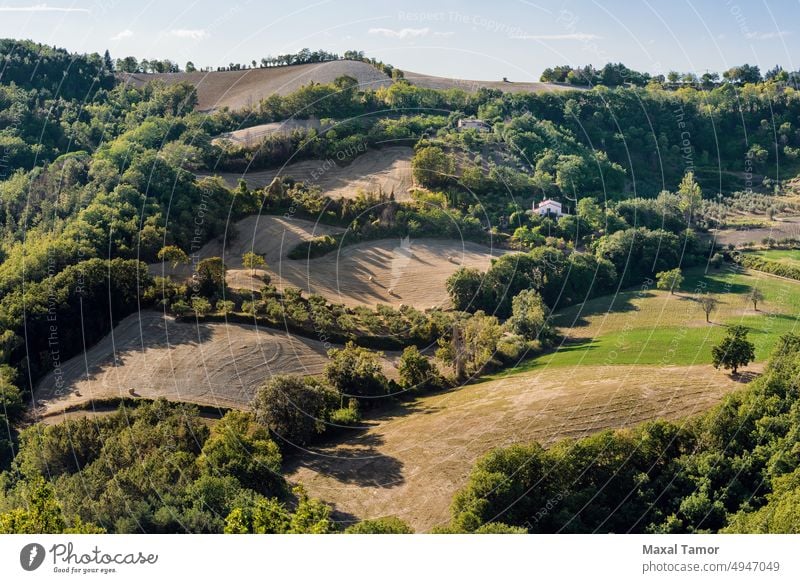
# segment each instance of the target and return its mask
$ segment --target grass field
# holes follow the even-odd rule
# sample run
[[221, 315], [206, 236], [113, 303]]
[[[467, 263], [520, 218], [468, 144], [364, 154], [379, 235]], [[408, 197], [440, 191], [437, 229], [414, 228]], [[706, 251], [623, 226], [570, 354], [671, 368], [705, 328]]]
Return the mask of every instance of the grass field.
[[800, 266], [800, 250], [794, 249], [790, 249], [786, 250], [782, 249], [772, 249], [770, 250], [760, 250], [748, 252], [750, 254], [765, 258], [766, 259], [794, 265]]
[[[729, 325], [740, 324], [750, 328], [750, 339], [756, 346], [756, 362], [766, 360], [778, 339], [784, 333], [800, 330], [800, 283], [753, 271], [737, 272], [723, 269], [705, 274], [701, 268], [686, 272], [683, 287], [673, 295], [653, 288], [622, 292], [614, 296], [606, 296], [557, 312], [554, 322], [566, 339], [556, 351], [531, 360], [498, 376], [505, 376], [544, 366], [681, 365], [699, 365], [711, 363], [711, 347], [720, 341]], [[706, 323], [705, 315], [696, 300], [695, 290], [703, 289], [718, 296], [720, 303], [718, 309], [711, 314], [711, 323]], [[755, 311], [744, 295], [754, 287], [760, 288], [766, 299]]]

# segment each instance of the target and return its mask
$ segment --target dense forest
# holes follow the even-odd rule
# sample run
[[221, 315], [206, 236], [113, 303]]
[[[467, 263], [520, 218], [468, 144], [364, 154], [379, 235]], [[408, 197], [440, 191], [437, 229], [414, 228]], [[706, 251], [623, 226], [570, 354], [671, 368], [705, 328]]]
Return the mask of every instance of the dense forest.
[[[101, 55], [79, 55], [33, 42], [0, 41], [0, 423], [0, 532], [332, 532], [340, 530], [328, 506], [289, 486], [281, 475], [282, 435], [302, 444], [356, 423], [375, 397], [441, 390], [546, 349], [555, 341], [548, 315], [556, 309], [625, 288], [673, 269], [722, 259], [698, 234], [718, 222], [717, 208], [755, 190], [780, 195], [800, 153], [800, 96], [784, 75], [755, 79], [730, 76], [709, 86], [644, 78], [628, 87], [618, 83], [562, 93], [512, 93], [424, 89], [405, 81], [395, 68], [373, 62], [396, 81], [384, 89], [363, 89], [349, 76], [267, 98], [241, 111], [196, 112], [197, 90], [187, 83], [128, 86], [113, 70], [159, 70]], [[535, 444], [494, 452], [480, 462], [453, 506], [453, 532], [630, 531], [673, 532], [798, 529], [786, 514], [796, 498], [797, 338], [788, 337], [764, 377], [685, 429], [662, 421], [545, 450]], [[310, 335], [321, 330], [345, 346], [332, 350], [324, 376], [318, 379], [282, 378], [262, 386], [250, 412], [221, 412], [211, 429], [198, 407], [161, 401], [129, 403], [99, 421], [76, 420], [46, 427], [32, 422], [33, 388], [45, 373], [99, 340], [126, 315], [155, 306], [179, 317], [231, 317]], [[496, 260], [486, 272], [461, 268], [446, 283], [455, 310], [355, 309], [268, 285], [252, 294], [228, 289], [221, 258], [206, 259], [196, 267], [197, 287], [148, 274], [148, 262], [186, 263], [201, 244], [233, 234], [226, 226], [250, 214], [289, 212], [349, 229], [348, 243], [395, 236], [461, 237], [517, 250]], [[305, 158], [350, 160], [362, 150], [390, 144], [414, 147], [413, 174], [420, 187], [410, 201], [398, 202], [392, 192], [364, 193], [353, 199], [331, 200], [311, 184], [280, 178], [262, 188], [230, 187], [214, 173], [272, 168]], [[332, 128], [272, 135], [254, 147], [216, 138], [225, 132], [295, 117], [332, 119]], [[375, 350], [403, 349], [398, 382], [380, 372]], [[573, 212], [560, 218], [527, 214], [530, 202], [556, 198]], [[390, 518], [351, 526], [352, 532], [407, 532], [408, 526]], [[293, 251], [300, 258], [325, 254], [343, 242], [329, 235]], [[482, 118], [490, 131], [459, 130], [458, 120]], [[417, 349], [432, 343], [450, 375]], [[303, 60], [279, 58], [282, 65], [337, 57], [302, 53]], [[320, 422], [310, 424], [297, 401]]]

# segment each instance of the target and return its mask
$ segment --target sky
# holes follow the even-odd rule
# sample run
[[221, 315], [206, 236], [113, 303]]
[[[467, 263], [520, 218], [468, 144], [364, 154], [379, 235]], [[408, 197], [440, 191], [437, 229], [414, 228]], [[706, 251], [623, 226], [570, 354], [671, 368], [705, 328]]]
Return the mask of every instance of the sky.
[[763, 72], [777, 64], [789, 70], [800, 70], [800, 0], [600, 0], [596, 1], [458, 0], [373, 0], [369, 2], [350, 0], [201, 0], [190, 2], [167, 0], [49, 0], [0, 0], [0, 38], [25, 38], [77, 52], [111, 52], [112, 57], [169, 58], [183, 66], [190, 59], [197, 67], [245, 63], [264, 56], [295, 52], [304, 47], [339, 52], [354, 48], [406, 71], [466, 79], [532, 81], [548, 66], [622, 62], [634, 69], [653, 73], [722, 71], [744, 62], [759, 65]]

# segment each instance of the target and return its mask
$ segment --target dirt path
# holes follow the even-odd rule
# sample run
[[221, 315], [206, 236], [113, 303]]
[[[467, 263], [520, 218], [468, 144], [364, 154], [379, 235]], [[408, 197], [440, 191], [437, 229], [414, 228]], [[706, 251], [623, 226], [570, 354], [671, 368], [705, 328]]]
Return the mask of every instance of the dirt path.
[[232, 187], [237, 185], [239, 179], [244, 179], [250, 188], [260, 188], [270, 184], [276, 176], [289, 177], [319, 188], [323, 194], [333, 199], [342, 198], [354, 198], [361, 192], [383, 192], [387, 194], [394, 192], [397, 201], [410, 200], [409, 190], [414, 185], [411, 164], [414, 150], [405, 146], [392, 146], [368, 151], [355, 158], [349, 165], [337, 165], [336, 160], [308, 160], [291, 163], [279, 169], [253, 171], [245, 173], [218, 173]]
[[[62, 364], [63, 390], [57, 387], [56, 376], [52, 372], [39, 383], [36, 392], [37, 400], [42, 402], [41, 416], [96, 399], [130, 396], [129, 389], [134, 389], [135, 395], [150, 398], [162, 397], [175, 401], [183, 401], [215, 406], [243, 408], [248, 406], [258, 386], [274, 375], [294, 373], [308, 375], [321, 374], [328, 360], [324, 343], [277, 330], [255, 326], [219, 323], [178, 322], [156, 311], [145, 311], [125, 318], [111, 333], [82, 355], [77, 356]], [[384, 360], [384, 370], [390, 376], [396, 376], [394, 365], [399, 354], [389, 353]]]
[[578, 438], [604, 429], [630, 426], [644, 420], [660, 418], [675, 419], [697, 414], [719, 401], [724, 394], [742, 385], [706, 365], [669, 368], [638, 366], [548, 368], [468, 386], [442, 395], [428, 397], [384, 417], [360, 434], [346, 436], [340, 443], [314, 449], [295, 457], [288, 469], [291, 479], [303, 484], [310, 494], [334, 504], [340, 513], [361, 519], [397, 514], [421, 533], [448, 521], [448, 507], [454, 493], [464, 485], [476, 459], [494, 447], [535, 440], [548, 444], [565, 437]]

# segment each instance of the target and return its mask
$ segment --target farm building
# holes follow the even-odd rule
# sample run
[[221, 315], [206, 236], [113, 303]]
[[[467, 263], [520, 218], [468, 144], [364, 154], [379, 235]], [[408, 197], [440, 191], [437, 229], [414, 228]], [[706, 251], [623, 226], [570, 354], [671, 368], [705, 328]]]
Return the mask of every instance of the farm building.
[[533, 212], [542, 216], [551, 216], [560, 217], [567, 213], [563, 212], [561, 203], [550, 199], [546, 199], [538, 204], [534, 203]]
[[463, 118], [458, 120], [458, 130], [471, 129], [475, 129], [480, 132], [487, 132], [491, 129], [488, 123], [484, 122], [483, 120], [471, 118]]

